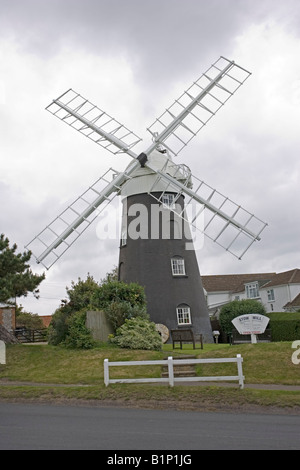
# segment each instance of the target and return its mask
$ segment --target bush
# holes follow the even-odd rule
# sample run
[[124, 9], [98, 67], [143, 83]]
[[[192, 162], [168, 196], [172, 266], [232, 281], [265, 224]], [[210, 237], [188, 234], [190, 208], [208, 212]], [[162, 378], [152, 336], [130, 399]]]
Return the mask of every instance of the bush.
[[92, 347], [93, 343], [92, 335], [85, 325], [87, 310], [104, 310], [109, 320], [112, 324], [115, 330], [121, 326], [125, 320], [137, 317], [148, 319], [146, 311], [146, 299], [143, 287], [135, 283], [128, 284], [117, 281], [111, 276], [107, 276], [107, 280], [100, 285], [95, 281], [92, 276], [88, 275], [87, 279], [83, 281], [79, 278], [77, 283], [71, 282], [71, 288], [67, 288], [67, 293], [69, 300], [63, 300], [60, 308], [56, 310], [53, 315], [51, 324], [49, 328], [48, 343], [54, 345], [62, 344], [68, 347], [81, 348], [86, 349]]
[[263, 315], [267, 314], [264, 305], [257, 301], [252, 299], [246, 299], [244, 300], [236, 300], [229, 303], [225, 305], [221, 308], [219, 319], [222, 330], [225, 334], [230, 334], [234, 328], [232, 322], [235, 317], [242, 315], [254, 313], [258, 313]]
[[144, 288], [137, 283], [133, 283], [127, 284], [123, 282], [117, 281], [108, 281], [100, 286], [94, 293], [92, 297], [91, 302], [93, 308], [100, 309], [104, 309], [108, 307], [112, 302], [128, 302], [132, 306], [138, 305], [142, 307], [146, 307], [146, 298]]
[[145, 319], [149, 319], [149, 315], [147, 314], [145, 306], [135, 305], [131, 306], [130, 302], [123, 301], [123, 302], [118, 301], [114, 301], [109, 304], [104, 310], [107, 318], [112, 325], [115, 331], [124, 323], [126, 319], [129, 319], [133, 318], [138, 317]]
[[16, 312], [16, 327], [19, 328], [24, 327], [22, 328], [33, 329], [40, 329], [44, 328], [42, 319], [41, 318], [38, 314], [34, 314], [29, 312], [22, 311], [24, 307], [20, 306], [22, 307], [17, 307]]
[[159, 334], [156, 330], [154, 323], [149, 321], [142, 318], [136, 317], [138, 318], [126, 319], [124, 324], [119, 328], [117, 329], [116, 336], [110, 339], [111, 342], [117, 345], [122, 348], [134, 349], [153, 350], [162, 350], [162, 342], [161, 338]]
[[300, 339], [300, 312], [273, 312], [266, 315], [270, 318], [268, 327], [271, 329], [272, 341], [292, 341]]
[[74, 313], [68, 318], [67, 323], [68, 330], [65, 339], [61, 344], [69, 348], [84, 349], [91, 349], [95, 344], [90, 330], [86, 326], [86, 311], [80, 311], [75, 313]]
[[67, 305], [65, 305], [55, 311], [52, 317], [51, 323], [48, 328], [48, 343], [55, 346], [59, 344], [64, 341], [68, 332], [68, 326], [67, 322], [72, 312], [71, 308]]

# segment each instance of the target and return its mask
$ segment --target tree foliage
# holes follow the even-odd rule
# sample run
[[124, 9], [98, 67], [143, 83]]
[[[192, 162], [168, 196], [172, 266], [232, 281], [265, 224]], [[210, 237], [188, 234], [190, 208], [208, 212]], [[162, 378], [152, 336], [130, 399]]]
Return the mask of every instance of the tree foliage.
[[113, 302], [125, 302], [129, 303], [132, 307], [136, 305], [143, 307], [146, 305], [146, 298], [145, 293], [143, 287], [136, 283], [130, 283], [128, 284], [120, 281], [112, 280], [107, 281], [109, 282], [104, 282], [99, 289], [96, 289], [92, 297], [92, 304], [95, 308], [104, 309], [104, 310]]
[[146, 319], [149, 319], [149, 315], [147, 313], [146, 306], [142, 306], [138, 304], [134, 305], [127, 301], [114, 301], [105, 307], [105, 313], [107, 318], [111, 324], [115, 331], [124, 324], [125, 320], [138, 317]]
[[95, 293], [99, 288], [99, 285], [89, 273], [88, 273], [86, 281], [81, 279], [82, 278], [78, 278], [78, 282], [71, 281], [71, 287], [66, 287], [67, 294], [69, 299], [68, 301], [64, 301], [64, 303], [68, 303], [69, 306], [72, 311], [77, 311], [81, 310], [90, 306], [92, 302], [92, 298]]
[[33, 274], [28, 263], [31, 257], [32, 253], [29, 251], [21, 253], [17, 253], [17, 245], [13, 244], [11, 248], [9, 240], [4, 234], [0, 234], [0, 302], [9, 302], [10, 299], [23, 296], [27, 296], [28, 292], [32, 292], [38, 298], [38, 287], [45, 278], [45, 274], [39, 275]]
[[139, 317], [144, 319], [148, 319], [146, 308], [146, 300], [144, 289], [139, 285], [135, 283], [127, 284], [116, 280], [114, 272], [107, 275], [105, 279], [97, 283], [92, 276], [88, 275], [86, 281], [79, 278], [77, 283], [71, 281], [71, 287], [66, 289], [68, 299], [63, 300], [61, 306], [53, 314], [48, 333], [48, 340], [50, 344], [56, 345], [60, 344], [76, 348], [85, 348], [92, 347], [94, 343], [92, 339], [91, 332], [85, 327], [86, 313], [89, 310], [103, 310], [112, 324], [115, 330], [118, 328], [128, 319]]
[[16, 326], [17, 328], [38, 329], [43, 328], [43, 322], [41, 318], [38, 314], [34, 314], [29, 312], [23, 311], [23, 307], [19, 305], [16, 309]]
[[85, 324], [86, 318], [86, 310], [75, 312], [75, 313], [68, 317], [67, 322], [67, 333], [65, 338], [63, 342], [63, 345], [69, 348], [84, 349], [88, 349], [92, 348], [95, 344], [90, 331]]

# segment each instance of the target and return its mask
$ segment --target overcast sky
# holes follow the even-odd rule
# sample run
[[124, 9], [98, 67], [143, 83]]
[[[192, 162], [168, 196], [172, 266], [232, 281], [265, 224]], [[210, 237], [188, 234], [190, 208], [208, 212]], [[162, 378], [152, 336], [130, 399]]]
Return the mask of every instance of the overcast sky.
[[[300, 0], [84, 0], [0, 0], [0, 231], [18, 246], [19, 251], [69, 204], [110, 167], [120, 171], [130, 162], [129, 156], [114, 156], [53, 117], [44, 108], [55, 98], [71, 87], [106, 111], [141, 137], [146, 149], [151, 141], [146, 128], [222, 54], [253, 73], [251, 77], [178, 157], [176, 163], [186, 163], [195, 175], [268, 223], [260, 242], [254, 244], [240, 262], [208, 239], [197, 253], [201, 275], [281, 271], [299, 268], [300, 219], [299, 214], [300, 188], [299, 180], [300, 104]], [[52, 314], [66, 294], [65, 287], [90, 273], [98, 281], [118, 263], [118, 236], [104, 240], [97, 220], [46, 274], [46, 279], [41, 286], [41, 298], [37, 301], [31, 297], [18, 301], [33, 313]], [[32, 262], [33, 272], [45, 270]]]

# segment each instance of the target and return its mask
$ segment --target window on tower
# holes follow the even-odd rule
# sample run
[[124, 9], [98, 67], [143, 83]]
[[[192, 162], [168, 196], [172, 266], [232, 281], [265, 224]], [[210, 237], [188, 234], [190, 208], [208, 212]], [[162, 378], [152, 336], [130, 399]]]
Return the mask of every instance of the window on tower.
[[164, 193], [161, 199], [164, 207], [171, 209], [175, 209], [175, 195], [171, 193]]
[[178, 256], [171, 259], [172, 273], [173, 276], [183, 275], [187, 274], [185, 272], [185, 265], [184, 260], [183, 258]]
[[191, 313], [189, 305], [183, 304], [176, 308], [177, 318], [178, 325], [190, 325], [191, 323]]
[[127, 243], [127, 232], [126, 230], [122, 230], [121, 237], [121, 246], [125, 246]]

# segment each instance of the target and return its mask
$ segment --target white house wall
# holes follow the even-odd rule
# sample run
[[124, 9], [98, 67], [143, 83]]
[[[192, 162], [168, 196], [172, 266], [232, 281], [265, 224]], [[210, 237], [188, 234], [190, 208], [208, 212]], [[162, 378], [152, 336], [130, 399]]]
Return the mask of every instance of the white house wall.
[[223, 305], [231, 301], [230, 293], [228, 292], [216, 292], [214, 293], [208, 293], [207, 296], [207, 303], [210, 313], [214, 313], [214, 310]]
[[[267, 313], [274, 311], [275, 312], [284, 312], [283, 306], [294, 299], [300, 292], [300, 284], [291, 284], [289, 285], [273, 286], [270, 288], [260, 288], [259, 293], [260, 297], [254, 300], [261, 302], [265, 307]], [[225, 304], [230, 302], [234, 300], [238, 297], [239, 300], [247, 299], [245, 291], [237, 293], [223, 292], [211, 292], [207, 293], [207, 303], [209, 311], [211, 315], [215, 313], [217, 309], [219, 309]], [[268, 297], [268, 291], [273, 288], [274, 294], [274, 300], [269, 302]]]
[[289, 287], [291, 299], [287, 300], [289, 301], [292, 301], [300, 292], [300, 284], [290, 284]]

